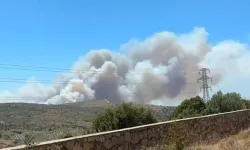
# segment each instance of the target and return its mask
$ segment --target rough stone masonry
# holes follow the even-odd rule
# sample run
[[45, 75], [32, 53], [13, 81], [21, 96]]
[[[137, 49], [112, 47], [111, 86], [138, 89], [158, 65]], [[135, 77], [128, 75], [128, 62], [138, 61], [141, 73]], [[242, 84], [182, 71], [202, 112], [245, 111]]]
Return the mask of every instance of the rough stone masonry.
[[[64, 139], [45, 142], [36, 145], [31, 149], [36, 150], [137, 150], [147, 147], [158, 145], [167, 144], [176, 140], [181, 140], [187, 142], [187, 144], [197, 144], [201, 142], [204, 143], [214, 143], [221, 139], [230, 135], [235, 134], [244, 129], [250, 127], [250, 110], [242, 110], [231, 112], [192, 118], [170, 121], [141, 126], [130, 128], [99, 133]], [[26, 146], [18, 146], [20, 147], [15, 147], [3, 149], [4, 150], [24, 150]]]

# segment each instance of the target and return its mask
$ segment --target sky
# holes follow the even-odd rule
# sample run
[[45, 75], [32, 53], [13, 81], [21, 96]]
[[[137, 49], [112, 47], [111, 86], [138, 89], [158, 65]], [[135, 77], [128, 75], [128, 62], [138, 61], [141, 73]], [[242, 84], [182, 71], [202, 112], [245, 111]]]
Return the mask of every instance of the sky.
[[[130, 40], [135, 38], [142, 40], [153, 35], [158, 32], [167, 31], [172, 32], [176, 34], [187, 33], [191, 31], [196, 27], [204, 27], [208, 35], [208, 39], [210, 43], [215, 44], [224, 40], [230, 40], [237, 41], [248, 44], [250, 41], [250, 23], [248, 20], [248, 16], [250, 8], [250, 2], [246, 0], [217, 0], [203, 1], [193, 0], [185, 1], [177, 0], [173, 1], [159, 0], [151, 0], [145, 1], [139, 0], [135, 1], [129, 0], [124, 1], [98, 0], [23, 0], [0, 0], [0, 64], [11, 64], [26, 65], [62, 68], [70, 69], [76, 60], [91, 50], [106, 48], [112, 51], [119, 51], [122, 44], [126, 43]], [[11, 70], [5, 69], [0, 67], [0, 78], [26, 78], [34, 77], [41, 79], [52, 80], [60, 73], [17, 70]], [[22, 85], [22, 83], [1, 83], [0, 87], [0, 91], [7, 90], [12, 90]]]

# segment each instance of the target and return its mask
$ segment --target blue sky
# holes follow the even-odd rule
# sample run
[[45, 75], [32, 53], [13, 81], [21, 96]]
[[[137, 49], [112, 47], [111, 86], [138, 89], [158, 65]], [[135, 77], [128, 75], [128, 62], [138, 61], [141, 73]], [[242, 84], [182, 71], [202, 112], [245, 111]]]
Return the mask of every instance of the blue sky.
[[[72, 63], [76, 61], [78, 57], [83, 55], [89, 50], [94, 49], [107, 48], [113, 50], [118, 50], [121, 44], [125, 43], [132, 38], [144, 39], [154, 33], [166, 30], [177, 33], [183, 33], [190, 32], [195, 26], [204, 27], [209, 34], [209, 41], [215, 43], [222, 40], [229, 39], [238, 40], [244, 42], [249, 42], [250, 29], [249, 15], [250, 5], [250, 1], [244, 0], [211, 0], [207, 1], [193, 0], [185, 1], [177, 0], [173, 1], [161, 0], [150, 0], [146, 1], [140, 0], [136, 1], [132, 0], [121, 1], [107, 0], [13, 0], [0, 0], [0, 63], [7, 63], [25, 65], [65, 68], [70, 68]], [[12, 70], [5, 70], [0, 68], [0, 77], [19, 78], [27, 78], [33, 76], [43, 79], [53, 79], [56, 75], [55, 73]], [[18, 84], [7, 84], [1, 83], [0, 90], [3, 89], [18, 86]]]

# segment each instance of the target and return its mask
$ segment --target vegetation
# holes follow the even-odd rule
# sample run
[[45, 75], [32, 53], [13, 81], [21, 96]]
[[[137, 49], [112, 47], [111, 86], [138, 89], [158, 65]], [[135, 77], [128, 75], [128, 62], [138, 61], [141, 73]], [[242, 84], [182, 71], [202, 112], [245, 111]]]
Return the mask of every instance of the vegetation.
[[[168, 107], [148, 105], [141, 105], [129, 103], [123, 103], [120, 105], [113, 105], [104, 101], [93, 101], [63, 105], [52, 105], [30, 104], [0, 104], [0, 148], [16, 145], [23, 143], [12, 138], [18, 136], [25, 137], [25, 141], [34, 140], [34, 138], [26, 135], [35, 135], [37, 142], [56, 139], [59, 138], [67, 138], [73, 136], [87, 134], [94, 132], [98, 132], [119, 129], [158, 122], [159, 121], [165, 121], [171, 119], [179, 119], [204, 115], [226, 112], [248, 108], [250, 110], [250, 102], [247, 100], [242, 98], [240, 94], [236, 93], [228, 93], [224, 94], [220, 91], [212, 96], [211, 100], [206, 103], [198, 96], [185, 100], [177, 107]], [[179, 136], [174, 136], [174, 132], [170, 141], [173, 142], [168, 145], [168, 148], [172, 147], [176, 149], [182, 149], [185, 147], [186, 141]], [[179, 129], [173, 129], [173, 131], [177, 131]]]
[[206, 114], [222, 113], [225, 112], [233, 111], [238, 110], [245, 109], [246, 107], [245, 101], [242, 99], [240, 94], [234, 92], [232, 93], [223, 94], [220, 90], [219, 92], [218, 92], [212, 96], [211, 100], [207, 103]]
[[234, 92], [232, 93], [228, 93], [224, 94], [220, 91], [217, 92], [217, 93], [212, 96], [211, 100], [206, 103], [198, 96], [188, 99], [184, 100], [173, 112], [171, 116], [171, 119], [179, 119], [199, 116], [212, 114], [219, 113], [227, 112], [244, 109], [249, 108], [250, 108], [250, 104], [248, 100], [242, 98], [240, 94]]
[[[243, 99], [240, 94], [234, 92], [232, 93], [228, 93], [224, 94], [220, 91], [217, 92], [217, 93], [212, 96], [211, 100], [206, 103], [198, 96], [188, 99], [184, 100], [178, 107], [176, 107], [171, 116], [171, 119], [179, 119], [199, 116], [212, 114], [219, 113], [234, 111], [243, 109], [250, 108], [250, 104], [249, 100]], [[246, 148], [246, 142], [232, 142], [232, 137], [231, 139], [225, 142], [221, 142], [221, 143], [216, 145], [216, 148], [213, 146], [210, 148], [202, 146], [202, 148], [200, 147], [194, 147], [189, 150], [200, 150], [221, 149], [228, 149], [228, 147], [231, 147], [229, 141], [230, 143], [231, 141], [233, 145], [234, 149], [250, 149], [250, 143], [248, 142], [247, 141], [248, 147]], [[182, 139], [182, 136], [178, 136], [179, 131], [178, 129], [170, 135], [174, 136], [173, 140], [168, 145], [160, 146], [150, 149], [166, 149], [164, 150], [173, 149], [184, 149], [189, 144], [185, 143], [185, 139]], [[250, 141], [250, 137], [248, 140]]]
[[184, 100], [174, 111], [171, 116], [171, 119], [180, 119], [190, 117], [200, 116], [205, 109], [206, 109], [206, 105], [202, 99], [198, 96], [195, 97], [190, 99], [188, 99]]
[[[24, 143], [14, 137], [26, 136], [24, 135], [29, 134], [36, 136], [35, 141], [39, 142], [75, 136], [92, 133], [91, 126], [94, 119], [98, 114], [102, 114], [105, 108], [112, 107], [116, 106], [111, 104], [103, 100], [94, 100], [90, 101], [69, 104], [59, 105], [48, 105], [36, 104], [16, 103], [0, 104], [0, 149], [6, 147], [19, 145]], [[169, 107], [149, 105], [138, 105], [138, 107], [145, 107], [148, 109], [152, 110], [152, 114], [156, 117], [157, 121], [163, 121], [168, 120], [170, 115], [175, 107]]]
[[35, 136], [29, 134], [25, 134], [23, 137], [22, 135], [20, 139], [21, 141], [24, 145], [31, 146], [35, 145]]
[[148, 124], [157, 122], [150, 109], [147, 109], [143, 107], [139, 107], [134, 105], [131, 103], [123, 103], [117, 107], [113, 107], [105, 109], [104, 113], [99, 115], [93, 122], [93, 127], [94, 131], [99, 132], [113, 130], [131, 127]]
[[250, 129], [248, 129], [236, 135], [231, 136], [227, 138], [223, 139], [216, 144], [212, 145], [202, 145], [191, 147], [190, 150], [249, 150], [250, 148]]
[[[188, 150], [249, 150], [250, 148], [250, 129], [246, 129], [248, 130], [243, 131], [240, 133], [221, 140], [217, 143], [213, 145], [197, 145], [189, 147], [183, 148], [181, 149]], [[158, 146], [154, 147], [146, 148], [146, 150], [177, 150], [176, 148], [171, 145], [170, 146], [166, 145], [161, 145], [163, 146]]]
[[71, 133], [67, 131], [63, 131], [65, 132], [61, 132], [58, 134], [58, 138], [62, 139], [67, 138], [73, 137], [72, 133]]

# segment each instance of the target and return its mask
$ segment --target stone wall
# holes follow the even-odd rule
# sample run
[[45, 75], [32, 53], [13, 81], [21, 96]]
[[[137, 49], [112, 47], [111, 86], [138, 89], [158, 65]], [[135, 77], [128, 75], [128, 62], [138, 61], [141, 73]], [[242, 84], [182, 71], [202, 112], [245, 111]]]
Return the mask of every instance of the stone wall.
[[[235, 134], [240, 131], [249, 127], [250, 127], [250, 110], [240, 110], [242, 111], [237, 111], [206, 116], [163, 122], [153, 124], [124, 129], [82, 136], [46, 142], [38, 144], [32, 149], [37, 150], [131, 150], [142, 149], [142, 147], [146, 147], [153, 146], [157, 144], [166, 144], [175, 141], [176, 139], [180, 139], [185, 142], [191, 144], [202, 142], [212, 143], [216, 142], [220, 139], [230, 135]], [[7, 148], [4, 150], [24, 150], [26, 146], [18, 146], [20, 147]]]

